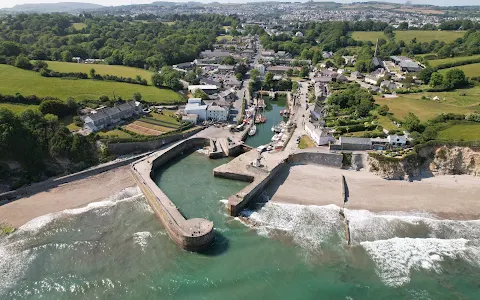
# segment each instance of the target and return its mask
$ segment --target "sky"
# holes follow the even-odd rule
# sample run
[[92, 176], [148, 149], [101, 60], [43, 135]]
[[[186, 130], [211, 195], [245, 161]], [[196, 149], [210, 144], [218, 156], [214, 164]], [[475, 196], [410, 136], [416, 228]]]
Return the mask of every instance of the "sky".
[[[19, 4], [44, 3], [73, 2], [78, 2], [93, 3], [107, 6], [111, 6], [135, 4], [147, 4], [158, 0], [0, 0], [0, 8], [12, 7]], [[411, 2], [415, 4], [423, 4], [442, 5], [446, 6], [451, 5], [480, 5], [480, 0], [459, 0], [455, 1], [447, 0], [412, 0]], [[226, 3], [251, 2], [260, 0], [217, 0], [215, 2]], [[367, 0], [332, 0], [341, 3], [354, 2], [358, 2], [369, 1]], [[186, 2], [190, 0], [165, 0], [163, 1], [176, 2]], [[212, 2], [216, 0], [192, 0], [192, 1], [203, 2]], [[298, 1], [304, 2], [307, 0], [282, 0], [291, 2]], [[403, 3], [403, 0], [392, 0], [391, 2]], [[317, 2], [321, 0], [313, 0]], [[384, 0], [382, 1], [388, 2], [388, 0]], [[330, 0], [324, 0], [327, 1], [332, 1]]]

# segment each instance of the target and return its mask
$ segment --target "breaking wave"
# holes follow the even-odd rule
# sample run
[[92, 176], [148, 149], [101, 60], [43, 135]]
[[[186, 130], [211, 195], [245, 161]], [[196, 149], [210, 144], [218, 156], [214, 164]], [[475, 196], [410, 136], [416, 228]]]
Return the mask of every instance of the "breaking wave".
[[137, 232], [133, 234], [133, 239], [135, 244], [137, 245], [144, 251], [148, 244], [148, 239], [152, 237], [152, 235], [150, 232], [146, 231], [142, 232]]
[[64, 222], [74, 218], [81, 218], [88, 213], [100, 218], [107, 216], [112, 211], [112, 207], [124, 203], [133, 203], [136, 210], [153, 212], [149, 206], [145, 201], [137, 201], [143, 198], [139, 187], [132, 187], [123, 190], [117, 194], [99, 202], [91, 203], [84, 207], [73, 209], [69, 209], [41, 216], [30, 221], [22, 226], [16, 231], [10, 235], [0, 239], [0, 295], [2, 295], [11, 287], [22, 278], [27, 270], [29, 265], [34, 261], [38, 254], [50, 250], [79, 250], [86, 251], [93, 248], [102, 249], [102, 245], [97, 241], [71, 241], [59, 242], [54, 239], [50, 240], [48, 237], [60, 233], [64, 233], [68, 235], [72, 232], [80, 232], [81, 229], [73, 228], [68, 229], [66, 226], [57, 226], [60, 222]]
[[[434, 215], [422, 212], [393, 212], [375, 213], [365, 210], [343, 210], [349, 221], [353, 247], [362, 247], [377, 267], [377, 274], [384, 283], [390, 286], [399, 286], [410, 282], [410, 273], [412, 269], [432, 270], [436, 272], [441, 272], [441, 262], [445, 259], [461, 259], [472, 265], [479, 265], [480, 259], [480, 220], [465, 221], [447, 220], [440, 219]], [[291, 237], [293, 242], [310, 251], [321, 251], [324, 245], [334, 243], [338, 246], [343, 246], [345, 242], [345, 234], [343, 221], [339, 217], [340, 207], [335, 205], [319, 206], [306, 206], [302, 205], [268, 202], [257, 211], [245, 210], [241, 213], [247, 220], [245, 224], [257, 230], [258, 234], [270, 237], [276, 237], [279, 233]], [[345, 248], [336, 247], [340, 250]]]

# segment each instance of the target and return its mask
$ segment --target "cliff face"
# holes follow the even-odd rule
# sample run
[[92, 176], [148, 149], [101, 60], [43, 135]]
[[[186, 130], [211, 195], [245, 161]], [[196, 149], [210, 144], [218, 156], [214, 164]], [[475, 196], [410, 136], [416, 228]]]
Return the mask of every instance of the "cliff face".
[[464, 174], [476, 176], [480, 176], [480, 152], [474, 150], [468, 147], [431, 146], [421, 149], [418, 154], [409, 156], [404, 159], [383, 158], [376, 156], [369, 156], [367, 170], [386, 179], [405, 180], [418, 176], [424, 173], [436, 175], [459, 175]]
[[441, 175], [460, 174], [467, 174], [475, 176], [480, 176], [480, 152], [477, 152], [467, 147], [450, 147], [442, 146], [434, 149], [434, 157], [429, 165], [429, 169], [435, 174]]

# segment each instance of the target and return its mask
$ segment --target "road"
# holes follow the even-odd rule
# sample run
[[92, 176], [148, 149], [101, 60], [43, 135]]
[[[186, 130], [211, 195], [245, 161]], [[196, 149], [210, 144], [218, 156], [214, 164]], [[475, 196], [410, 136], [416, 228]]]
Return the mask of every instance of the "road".
[[306, 133], [304, 129], [304, 125], [306, 121], [308, 121], [309, 114], [307, 110], [306, 105], [308, 102], [308, 82], [299, 82], [299, 89], [297, 93], [296, 92], [297, 98], [297, 104], [295, 107], [295, 111], [291, 120], [296, 124], [296, 128], [290, 140], [284, 150], [291, 153], [297, 150], [298, 146], [296, 142], [297, 139]]

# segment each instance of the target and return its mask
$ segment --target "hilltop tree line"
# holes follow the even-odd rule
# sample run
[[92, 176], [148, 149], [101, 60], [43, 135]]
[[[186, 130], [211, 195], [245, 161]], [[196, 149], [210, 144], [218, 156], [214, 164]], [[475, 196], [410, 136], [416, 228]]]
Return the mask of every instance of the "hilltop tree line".
[[[88, 14], [77, 16], [62, 14], [20, 14], [13, 16], [7, 16], [0, 19], [0, 60], [4, 60], [24, 54], [31, 60], [42, 60], [71, 61], [72, 57], [105, 59], [108, 64], [121, 65], [158, 70], [164, 66], [194, 60], [202, 50], [211, 49], [217, 35], [224, 31], [222, 27], [239, 21], [234, 17], [215, 15], [196, 15], [172, 17], [173, 25], [155, 21], [141, 21], [135, 20], [130, 17], [112, 16], [93, 16]], [[85, 23], [86, 27], [77, 31], [71, 24], [79, 22]]]

